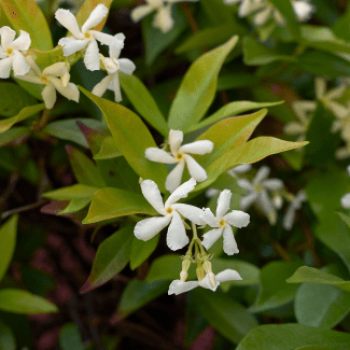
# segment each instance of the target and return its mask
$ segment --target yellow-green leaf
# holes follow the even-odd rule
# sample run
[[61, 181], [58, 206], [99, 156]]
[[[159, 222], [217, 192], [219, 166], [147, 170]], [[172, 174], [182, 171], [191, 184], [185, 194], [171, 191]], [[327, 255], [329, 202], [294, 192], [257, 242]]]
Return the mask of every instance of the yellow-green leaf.
[[91, 198], [98, 189], [97, 187], [94, 187], [82, 184], [76, 184], [71, 186], [65, 187], [59, 189], [44, 193], [41, 197], [57, 200], [68, 200], [84, 198]]

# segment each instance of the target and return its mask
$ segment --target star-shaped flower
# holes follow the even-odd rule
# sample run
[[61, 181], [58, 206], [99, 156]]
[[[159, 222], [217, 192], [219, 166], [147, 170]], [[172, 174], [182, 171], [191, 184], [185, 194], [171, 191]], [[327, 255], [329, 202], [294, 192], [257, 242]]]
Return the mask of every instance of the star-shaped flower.
[[90, 29], [98, 25], [108, 14], [108, 9], [104, 4], [99, 4], [94, 9], [80, 30], [78, 23], [74, 15], [68, 10], [62, 9], [58, 9], [55, 14], [57, 21], [63, 25], [74, 37], [63, 38], [59, 40], [58, 44], [64, 47], [63, 48], [64, 56], [69, 56], [77, 52], [86, 48], [84, 59], [85, 64], [87, 69], [94, 71], [100, 69], [99, 54], [99, 49], [96, 39], [103, 44], [108, 45], [116, 44], [123, 48], [123, 43], [111, 35]]
[[232, 194], [231, 191], [227, 189], [221, 192], [217, 202], [216, 218], [209, 208], [205, 209], [201, 215], [201, 219], [210, 226], [215, 228], [203, 235], [203, 240], [202, 245], [208, 250], [222, 235], [224, 238], [223, 249], [226, 254], [231, 255], [239, 252], [231, 226], [240, 228], [245, 227], [250, 223], [250, 215], [240, 210], [234, 210], [228, 213], [227, 212], [230, 208], [230, 202]]
[[[130, 60], [126, 58], [119, 58], [121, 50], [120, 46], [116, 44], [112, 44], [109, 48], [110, 57], [107, 58], [101, 55], [100, 54], [100, 58], [108, 74], [106, 77], [101, 80], [101, 82], [96, 85], [92, 91], [93, 94], [100, 97], [104, 94], [107, 89], [114, 91], [115, 99], [116, 102], [120, 102], [122, 99], [119, 80], [119, 71], [129, 75], [133, 74], [133, 73], [136, 68], [135, 64]], [[124, 34], [117, 34], [120, 41], [124, 41]]]
[[26, 59], [23, 54], [30, 48], [31, 42], [30, 35], [26, 32], [21, 29], [20, 34], [15, 40], [16, 32], [9, 27], [5, 26], [0, 29], [1, 42], [0, 51], [0, 78], [6, 79], [10, 77], [11, 68], [13, 70], [15, 75], [20, 76], [25, 74], [29, 72], [30, 67]]
[[67, 65], [63, 62], [59, 62], [47, 67], [41, 72], [39, 67], [36, 64], [33, 59], [29, 56], [27, 59], [30, 65], [31, 70], [27, 74], [22, 76], [18, 76], [19, 79], [32, 83], [46, 85], [42, 91], [42, 95], [46, 108], [49, 109], [53, 108], [57, 98], [56, 94], [56, 90], [65, 97], [70, 100], [74, 100], [75, 102], [79, 102], [79, 91], [78, 87], [74, 84], [69, 82], [70, 76]]
[[294, 199], [290, 204], [283, 219], [283, 226], [285, 230], [291, 230], [293, 226], [295, 218], [296, 211], [302, 208], [302, 203], [306, 201], [308, 199], [304, 190], [300, 190], [297, 194]]
[[138, 239], [146, 241], [152, 238], [164, 228], [169, 225], [167, 236], [167, 245], [172, 250], [177, 250], [182, 248], [189, 243], [189, 239], [186, 234], [185, 227], [181, 217], [181, 215], [198, 225], [202, 225], [204, 222], [199, 218], [203, 210], [190, 205], [179, 203], [177, 201], [188, 196], [188, 193], [195, 188], [196, 182], [192, 177], [190, 180], [184, 183], [172, 193], [164, 204], [159, 190], [155, 182], [148, 180], [142, 181], [141, 186], [142, 193], [146, 199], [161, 216], [162, 217], [154, 217], [143, 220], [137, 223], [134, 229], [134, 234]]
[[242, 210], [247, 210], [254, 202], [258, 207], [267, 217], [272, 225], [276, 224], [277, 217], [276, 208], [273, 201], [269, 198], [268, 191], [271, 191], [275, 193], [281, 190], [284, 186], [283, 182], [278, 179], [267, 179], [270, 172], [270, 167], [264, 166], [259, 169], [252, 182], [246, 179], [238, 179], [237, 183], [241, 187], [247, 191], [248, 191], [248, 194], [242, 197], [240, 202]]
[[173, 294], [178, 295], [189, 291], [199, 286], [203, 288], [213, 290], [211, 291], [216, 291], [217, 287], [222, 283], [228, 281], [238, 280], [242, 280], [242, 278], [236, 270], [231, 269], [227, 269], [215, 275], [215, 288], [210, 283], [208, 273], [203, 280], [199, 281], [191, 281], [183, 282], [180, 280], [173, 280], [169, 287], [168, 296]]
[[175, 167], [169, 174], [167, 177], [165, 186], [168, 191], [172, 192], [180, 185], [185, 165], [186, 164], [190, 174], [196, 181], [201, 182], [205, 181], [207, 178], [207, 173], [197, 162], [193, 157], [187, 153], [202, 155], [209, 153], [213, 150], [213, 143], [208, 140], [201, 140], [181, 146], [183, 139], [183, 132], [178, 130], [170, 130], [169, 137], [169, 143], [171, 154], [161, 149], [155, 148], [147, 148], [145, 154], [146, 158], [155, 162], [169, 164], [174, 164], [178, 163]]

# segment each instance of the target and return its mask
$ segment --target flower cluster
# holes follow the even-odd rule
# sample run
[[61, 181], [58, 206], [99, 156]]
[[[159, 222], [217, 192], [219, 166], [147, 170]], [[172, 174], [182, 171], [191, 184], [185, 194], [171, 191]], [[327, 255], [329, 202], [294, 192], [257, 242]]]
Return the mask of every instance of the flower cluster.
[[[179, 294], [190, 290], [198, 286], [215, 291], [221, 282], [232, 280], [238, 280], [242, 279], [237, 271], [229, 269], [223, 271], [215, 276], [211, 268], [210, 255], [206, 252], [222, 235], [224, 251], [230, 256], [239, 252], [231, 226], [239, 228], [245, 227], [249, 224], [250, 216], [245, 212], [238, 210], [229, 211], [232, 193], [228, 190], [222, 191], [218, 199], [215, 217], [209, 208], [200, 209], [192, 205], [177, 202], [187, 197], [190, 192], [194, 190], [198, 181], [205, 181], [207, 177], [206, 171], [187, 153], [197, 154], [201, 155], [211, 152], [214, 146], [212, 142], [208, 140], [197, 141], [182, 146], [183, 134], [180, 130], [170, 130], [169, 139], [164, 149], [151, 148], [146, 149], [145, 156], [152, 161], [171, 164], [178, 163], [168, 176], [166, 183], [167, 189], [171, 193], [164, 204], [163, 199], [156, 183], [150, 180], [142, 180], [141, 185], [141, 190], [145, 198], [160, 215], [139, 221], [134, 228], [134, 234], [138, 239], [146, 241], [150, 239], [167, 227], [167, 245], [172, 250], [182, 249], [189, 243], [188, 250], [184, 258], [180, 275], [180, 280], [173, 281], [169, 288], [169, 294]], [[194, 261], [197, 265], [196, 270], [198, 281], [186, 281], [188, 275], [187, 271]], [[202, 240], [198, 237], [196, 224], [203, 228], [207, 225], [213, 228], [203, 235]], [[188, 181], [181, 184], [182, 174], [186, 163], [191, 177]], [[191, 241], [186, 233], [186, 228], [191, 228], [184, 220], [190, 220], [194, 236]], [[165, 150], [169, 144], [170, 154]]]

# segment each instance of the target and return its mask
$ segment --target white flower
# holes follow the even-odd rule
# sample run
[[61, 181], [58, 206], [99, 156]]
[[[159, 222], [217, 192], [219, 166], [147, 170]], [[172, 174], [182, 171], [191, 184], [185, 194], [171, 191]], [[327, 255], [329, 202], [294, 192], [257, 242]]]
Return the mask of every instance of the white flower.
[[15, 75], [20, 76], [25, 74], [29, 72], [30, 67], [26, 59], [23, 55], [29, 49], [31, 42], [30, 35], [26, 32], [21, 29], [20, 34], [15, 40], [16, 32], [9, 27], [5, 26], [0, 29], [1, 42], [0, 51], [0, 78], [6, 79], [10, 77], [11, 68], [13, 70]]
[[161, 149], [155, 148], [147, 148], [145, 154], [146, 158], [155, 162], [169, 164], [174, 164], [178, 163], [175, 167], [169, 174], [167, 177], [165, 186], [168, 191], [172, 192], [180, 185], [184, 168], [186, 163], [189, 173], [196, 181], [201, 182], [205, 181], [207, 178], [207, 173], [197, 162], [193, 157], [187, 153], [194, 154], [203, 155], [211, 152], [213, 148], [213, 143], [208, 140], [201, 140], [181, 146], [183, 139], [183, 132], [178, 130], [170, 130], [169, 137], [169, 143], [171, 154]]
[[252, 165], [250, 164], [245, 164], [238, 166], [228, 171], [228, 172], [231, 176], [236, 177], [241, 174], [244, 174], [248, 172], [252, 169]]
[[228, 281], [238, 280], [242, 280], [242, 278], [236, 270], [231, 269], [227, 269], [215, 275], [215, 288], [210, 284], [208, 274], [207, 274], [203, 280], [199, 281], [191, 281], [183, 282], [180, 280], [173, 280], [169, 287], [168, 296], [173, 294], [178, 295], [189, 291], [199, 286], [203, 288], [213, 290], [211, 291], [216, 291], [217, 287], [222, 283]]
[[241, 197], [241, 209], [244, 210], [248, 209], [254, 202], [258, 207], [267, 217], [272, 225], [276, 224], [277, 216], [275, 204], [270, 198], [267, 191], [273, 191], [276, 195], [284, 186], [282, 181], [278, 179], [266, 179], [269, 175], [270, 171], [269, 167], [264, 166], [259, 169], [252, 182], [245, 179], [238, 179], [237, 183], [241, 187], [247, 191], [249, 191], [247, 195]]
[[308, 199], [304, 190], [300, 190], [297, 194], [294, 199], [290, 204], [283, 219], [283, 226], [285, 230], [290, 230], [293, 226], [295, 218], [295, 215], [296, 211], [300, 209], [302, 205], [302, 203], [306, 201]]
[[[348, 193], [344, 195], [341, 199], [341, 204], [344, 209], [350, 209], [350, 193]], [[347, 168], [348, 175], [350, 176], [350, 164]]]
[[63, 38], [59, 40], [58, 44], [64, 47], [63, 48], [64, 56], [69, 56], [77, 52], [86, 48], [84, 59], [84, 62], [87, 68], [92, 71], [100, 69], [99, 54], [99, 49], [96, 39], [103, 44], [108, 45], [116, 44], [123, 48], [123, 43], [111, 35], [90, 29], [98, 25], [108, 14], [108, 9], [104, 4], [99, 4], [94, 9], [80, 30], [78, 23], [74, 15], [68, 10], [60, 9], [56, 11], [55, 16], [58, 22], [62, 24], [73, 36], [73, 38]]
[[146, 199], [162, 217], [154, 217], [143, 220], [137, 223], [134, 229], [134, 234], [138, 239], [146, 241], [152, 238], [164, 228], [169, 225], [167, 236], [167, 245], [172, 250], [177, 250], [182, 248], [189, 243], [189, 239], [186, 234], [185, 228], [180, 214], [199, 226], [205, 223], [200, 218], [202, 210], [193, 206], [176, 202], [181, 199], [187, 197], [188, 193], [194, 189], [197, 182], [193, 178], [184, 183], [171, 194], [164, 205], [160, 192], [155, 182], [148, 180], [142, 181], [141, 186], [142, 193]]
[[313, 101], [293, 101], [292, 106], [295, 113], [299, 121], [294, 121], [289, 123], [285, 125], [284, 130], [285, 133], [291, 135], [299, 135], [297, 141], [304, 141], [306, 136], [307, 131], [311, 122], [312, 114], [317, 108], [317, 104]]
[[[96, 85], [92, 91], [93, 94], [100, 97], [104, 94], [107, 89], [114, 91], [115, 99], [116, 102], [120, 102], [122, 99], [119, 80], [119, 73], [120, 71], [131, 76], [136, 68], [135, 64], [130, 60], [126, 58], [119, 58], [121, 50], [119, 46], [120, 45], [112, 44], [109, 48], [110, 57], [107, 58], [101, 55], [99, 55], [105, 68], [108, 74], [101, 82]], [[119, 39], [124, 41], [124, 34], [117, 34], [119, 37]]]
[[79, 102], [79, 91], [78, 87], [74, 84], [69, 82], [70, 77], [67, 65], [63, 62], [59, 62], [47, 67], [41, 72], [39, 68], [30, 56], [27, 59], [31, 69], [26, 75], [16, 77], [22, 80], [32, 83], [46, 85], [42, 91], [42, 95], [46, 109], [52, 109], [56, 101], [56, 90], [65, 97], [70, 100], [74, 100], [75, 102]]
[[299, 22], [305, 22], [309, 20], [316, 9], [313, 5], [308, 2], [308, 1], [307, 1], [300, 0], [292, 2], [293, 9]]
[[164, 33], [168, 32], [172, 29], [174, 25], [174, 21], [171, 15], [171, 10], [174, 3], [185, 1], [199, 1], [197, 0], [146, 0], [146, 4], [139, 6], [132, 10], [131, 17], [134, 22], [137, 22], [149, 14], [155, 11], [156, 13], [154, 16], [152, 24], [153, 27], [159, 29]]
[[232, 255], [239, 252], [233, 233], [232, 229], [230, 225], [240, 228], [245, 227], [250, 223], [250, 215], [240, 210], [234, 210], [226, 214], [230, 207], [230, 202], [232, 194], [231, 191], [226, 189], [227, 190], [222, 191], [217, 201], [216, 218], [209, 208], [203, 210], [201, 217], [202, 220], [206, 222], [210, 226], [215, 228], [204, 234], [202, 243], [205, 248], [208, 249], [223, 235], [224, 241], [223, 246], [225, 254]]

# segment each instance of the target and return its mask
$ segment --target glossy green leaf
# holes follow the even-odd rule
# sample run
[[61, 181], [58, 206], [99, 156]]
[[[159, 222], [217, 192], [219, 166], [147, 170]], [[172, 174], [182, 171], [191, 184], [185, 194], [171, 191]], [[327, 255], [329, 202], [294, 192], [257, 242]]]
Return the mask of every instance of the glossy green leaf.
[[251, 306], [250, 310], [254, 312], [261, 312], [279, 307], [290, 302], [294, 299], [297, 290], [297, 286], [286, 283], [286, 279], [291, 276], [294, 272], [301, 264], [297, 262], [288, 263], [290, 262], [276, 261], [278, 262], [272, 262], [266, 265], [262, 268], [260, 277], [261, 285], [261, 290], [255, 303]]
[[95, 160], [101, 160], [110, 159], [122, 156], [121, 152], [119, 151], [116, 143], [113, 137], [111, 136], [109, 137], [105, 137], [101, 143], [101, 147], [99, 151], [94, 157]]
[[198, 130], [220, 121], [225, 118], [234, 116], [251, 110], [270, 107], [271, 106], [275, 106], [279, 105], [283, 103], [283, 101], [277, 102], [272, 102], [260, 103], [248, 101], [235, 101], [237, 102], [232, 102], [224, 106], [212, 115], [205, 119], [199, 123], [188, 128], [187, 132]]
[[145, 179], [151, 179], [156, 182], [163, 192], [167, 171], [164, 164], [155, 163], [150, 161], [145, 158], [145, 150], [150, 147], [157, 147], [157, 146], [150, 132], [140, 118], [130, 110], [121, 105], [93, 95], [85, 89], [80, 87], [81, 91], [94, 102], [100, 108], [106, 119], [109, 127], [119, 150], [137, 174]]
[[74, 213], [83, 209], [91, 202], [91, 198], [75, 198], [71, 200], [66, 208], [59, 212], [58, 215], [60, 215]]
[[100, 221], [112, 219], [117, 217], [137, 214], [156, 215], [157, 213], [144, 198], [141, 194], [134, 193], [116, 188], [104, 188], [97, 191], [92, 198], [92, 202], [87, 215], [83, 222], [85, 224], [95, 223]]
[[221, 25], [227, 23], [232, 23], [234, 22], [233, 15], [230, 10], [230, 7], [229, 7], [220, 0], [201, 0], [201, 5], [203, 9], [203, 10], [212, 23], [212, 24], [217, 25]]
[[181, 130], [185, 130], [200, 121], [210, 106], [215, 96], [218, 76], [220, 69], [223, 64], [225, 59], [238, 42], [238, 38], [236, 35], [226, 43], [211, 51], [204, 54], [195, 61], [186, 73], [184, 78], [173, 102], [170, 111], [168, 123], [171, 129]]
[[51, 34], [49, 27], [44, 15], [37, 4], [35, 0], [0, 0], [0, 4], [7, 17], [11, 24], [13, 29], [17, 31], [19, 35], [20, 30], [24, 30], [30, 34], [31, 42], [31, 48], [43, 50], [51, 50], [53, 46]]
[[[227, 73], [219, 75], [218, 83], [217, 87], [218, 91], [234, 89], [251, 86], [256, 86], [260, 80], [255, 76], [246, 72], [235, 72], [233, 73]], [[258, 108], [264, 108], [269, 106], [262, 106]]]
[[298, 323], [319, 328], [320, 329], [331, 329], [339, 323], [350, 311], [350, 294], [340, 289], [330, 285], [311, 284], [305, 283], [300, 286], [296, 294], [294, 307], [295, 309], [295, 313]]
[[31, 106], [25, 107], [16, 115], [16, 116], [4, 119], [0, 119], [0, 133], [2, 133], [8, 130], [15, 124], [26, 119], [35, 115], [41, 111], [45, 108], [44, 104], [39, 104]]
[[11, 330], [5, 323], [0, 320], [0, 350], [16, 350], [16, 340]]
[[58, 308], [52, 303], [39, 296], [35, 295], [23, 290], [15, 289], [2, 289], [0, 292], [0, 309], [7, 312], [29, 314], [42, 314], [53, 313], [58, 312]]
[[296, 324], [284, 324], [280, 325], [263, 325], [249, 332], [248, 334], [238, 346], [236, 350], [289, 350], [295, 350], [300, 347], [321, 345], [328, 347], [333, 350], [346, 350], [349, 348], [350, 340], [350, 335], [343, 332], [321, 330], [317, 328]]
[[121, 229], [103, 241], [98, 248], [91, 272], [88, 279], [81, 289], [81, 292], [85, 293], [102, 285], [111, 279], [123, 269], [128, 263], [130, 258], [130, 254], [133, 235], [133, 226], [128, 226]]
[[254, 39], [250, 37], [245, 37], [243, 43], [244, 63], [249, 66], [253, 66], [264, 65], [276, 61], [280, 61], [295, 62], [297, 61], [296, 57], [284, 55], [278, 52], [271, 48], [259, 43]]
[[169, 285], [169, 281], [158, 281], [150, 283], [144, 281], [140, 281], [134, 278], [127, 286], [124, 290], [119, 303], [118, 309], [120, 313], [120, 317], [125, 317], [135, 311], [139, 309], [159, 296], [166, 293], [168, 289]]
[[66, 148], [70, 164], [76, 178], [79, 183], [90, 186], [97, 187], [97, 188], [106, 186], [106, 185], [98, 169], [92, 160], [83, 153], [77, 149], [67, 144]]
[[151, 239], [147, 241], [143, 241], [138, 239], [135, 237], [133, 238], [130, 257], [130, 267], [133, 271], [134, 270], [138, 267], [153, 253], [157, 246], [159, 241], [160, 235], [157, 235]]
[[146, 87], [141, 80], [134, 75], [129, 75], [121, 73], [119, 76], [121, 86], [123, 90], [134, 107], [143, 118], [152, 126], [161, 133], [164, 137], [168, 137], [169, 132], [169, 128], [164, 117], [160, 111], [157, 105], [152, 96]]
[[322, 346], [314, 345], [310, 345], [312, 346], [307, 346], [303, 347], [305, 346], [295, 349], [296, 350], [332, 350], [331, 348]]
[[0, 135], [0, 147], [1, 147], [10, 143], [27, 134], [30, 130], [30, 128], [26, 127], [12, 127], [12, 128], [1, 134]]
[[235, 343], [237, 343], [252, 329], [258, 326], [258, 323], [254, 317], [240, 304], [233, 299], [219, 292], [214, 292], [200, 288], [198, 288], [193, 291], [195, 304], [199, 311], [205, 318], [209, 324], [210, 324], [221, 334], [228, 339]]
[[0, 229], [0, 282], [5, 274], [11, 262], [15, 247], [16, 243], [17, 228], [18, 222], [18, 215], [14, 215], [3, 224]]
[[82, 184], [76, 184], [74, 185], [47, 192], [42, 195], [42, 197], [57, 200], [68, 200], [86, 198], [91, 198], [95, 193], [99, 189], [96, 187], [89, 186]]
[[345, 213], [338, 212], [337, 214], [339, 215], [342, 220], [346, 223], [349, 228], [350, 228], [350, 216], [348, 215], [343, 214]]
[[321, 284], [332, 285], [336, 287], [340, 288], [350, 293], [350, 281], [345, 281], [338, 277], [312, 267], [302, 266], [287, 280], [287, 283], [310, 283]]
[[85, 348], [82, 341], [78, 326], [76, 324], [72, 323], [66, 323], [61, 329], [59, 338], [60, 348], [63, 350], [84, 350]]

